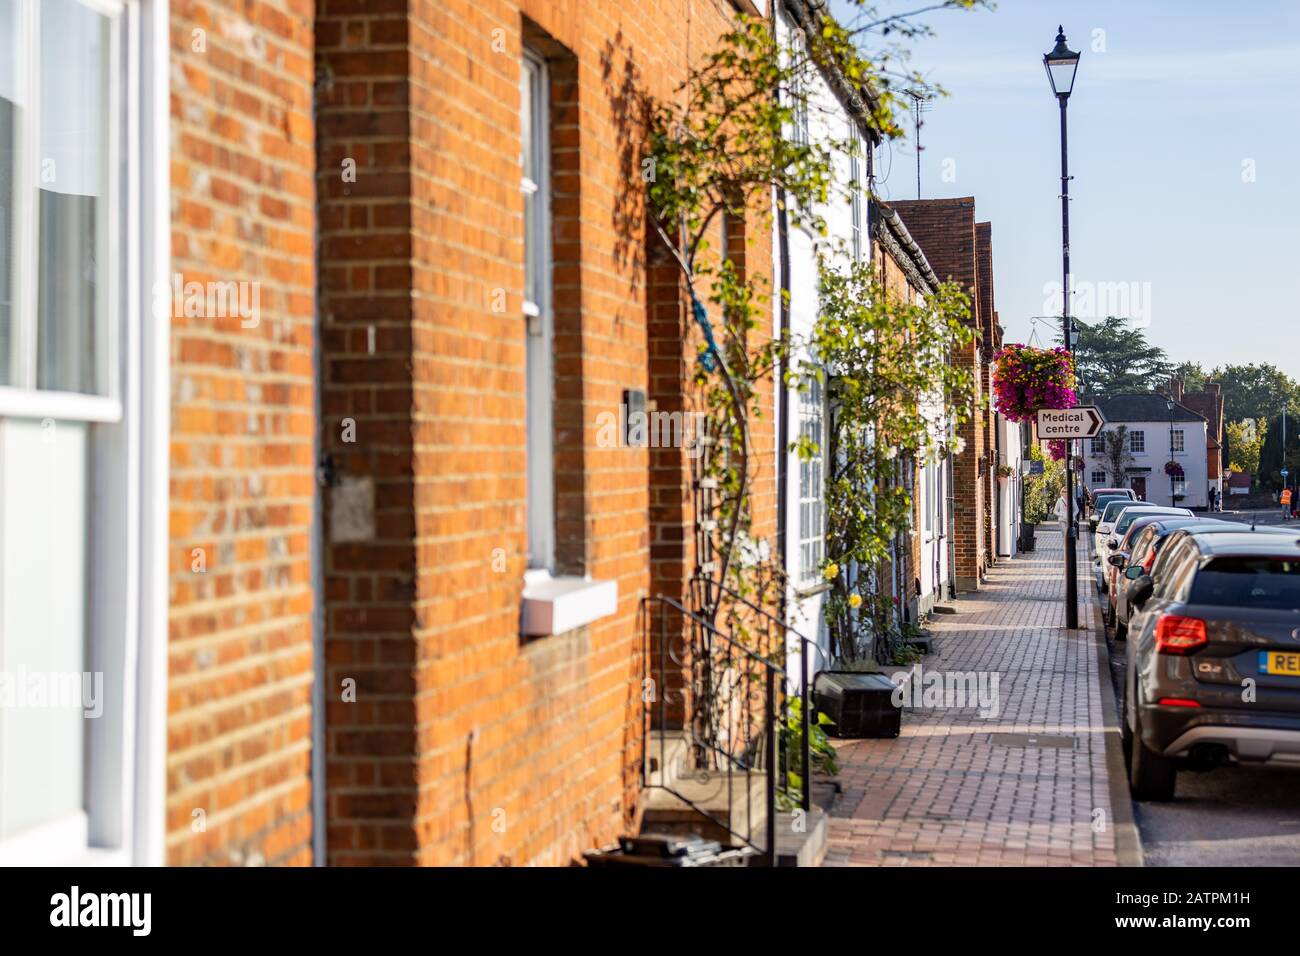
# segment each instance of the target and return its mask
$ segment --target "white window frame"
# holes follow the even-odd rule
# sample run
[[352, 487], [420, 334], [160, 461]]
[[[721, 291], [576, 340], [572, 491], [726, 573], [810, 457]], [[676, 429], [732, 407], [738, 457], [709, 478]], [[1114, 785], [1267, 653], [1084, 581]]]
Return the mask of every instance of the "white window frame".
[[[554, 462], [553, 441], [554, 399], [553, 349], [554, 329], [551, 291], [553, 256], [550, 222], [550, 182], [548, 67], [544, 57], [525, 47], [521, 67], [521, 124], [528, 123], [530, 155], [522, 156], [521, 192], [537, 198], [530, 236], [525, 234], [525, 294], [523, 306], [526, 342], [527, 384], [527, 505], [528, 561], [530, 572], [554, 573], [555, 555]], [[527, 289], [529, 274], [536, 276], [536, 287]]]
[[1094, 470], [1092, 473], [1092, 480], [1094, 485], [1101, 486], [1107, 479], [1107, 472], [1103, 470]]
[[1170, 437], [1171, 453], [1186, 452], [1186, 437], [1185, 430], [1181, 429], [1172, 429]]
[[1145, 447], [1145, 430], [1132, 430], [1128, 432], [1129, 446], [1129, 452], [1132, 454], [1144, 454], [1146, 450]]
[[1186, 476], [1181, 477], [1175, 476], [1172, 479], [1172, 494], [1186, 496]]
[[1093, 436], [1090, 440], [1091, 444], [1090, 449], [1092, 455], [1104, 455], [1106, 450], [1104, 434], [1100, 434]]
[[861, 179], [861, 160], [863, 145], [856, 129], [851, 129], [851, 148], [849, 158], [849, 186], [851, 193], [851, 217], [852, 253], [854, 262], [861, 262], [863, 251], [862, 233], [863, 229], [863, 209]]
[[[121, 124], [113, 124], [109, 211], [111, 248], [109, 326], [102, 343], [107, 349], [107, 396], [36, 390], [32, 348], [35, 310], [14, 310], [25, 341], [15, 348], [25, 366], [20, 385], [0, 387], [0, 417], [68, 419], [104, 426], [93, 442], [90, 465], [94, 470], [87, 520], [90, 539], [87, 669], [105, 672], [104, 715], [88, 724], [85, 744], [87, 804], [84, 811], [34, 827], [0, 843], [0, 865], [161, 865], [165, 857], [168, 541], [170, 425], [170, 322], [152, 320], [153, 289], [166, 286], [170, 260], [170, 28], [167, 0], [76, 0], [83, 6], [115, 19], [112, 103], [122, 105]], [[22, 27], [27, 50], [39, 49], [29, 11], [37, 0], [26, 0]], [[27, 303], [34, 292], [29, 248], [19, 277]], [[19, 188], [36, 180], [19, 174]]]
[[[39, 143], [42, 114], [40, 99], [40, 38], [38, 20], [33, 14], [40, 0], [18, 0], [20, 112], [15, 183], [15, 225], [16, 265], [9, 385], [0, 385], [0, 416], [62, 419], [104, 423], [121, 422], [122, 412], [118, 367], [122, 312], [121, 278], [124, 268], [121, 246], [112, 239], [122, 236], [123, 225], [118, 211], [124, 209], [121, 176], [109, 175], [105, 191], [107, 261], [104, 266], [106, 313], [96, 327], [95, 362], [105, 372], [104, 395], [37, 389], [37, 288], [40, 221], [37, 208], [39, 173], [38, 150], [31, 148], [32, 141]], [[118, 58], [128, 47], [122, 35], [127, 0], [73, 0], [85, 8], [110, 18], [111, 30], [108, 100], [114, 103], [122, 102], [127, 68]], [[122, 170], [121, 123], [109, 123], [106, 164], [113, 172]]]
[[[799, 581], [803, 586], [819, 583], [825, 555], [825, 535], [826, 515], [825, 498], [826, 476], [828, 408], [825, 384], [819, 376], [811, 375], [808, 387], [797, 392], [797, 403], [800, 438], [810, 437], [817, 443], [817, 453], [806, 460], [800, 455], [798, 481]], [[806, 485], [812, 482], [814, 469], [821, 476], [811, 494], [806, 492]], [[820, 517], [816, 528], [810, 527], [808, 518], [811, 513]]]
[[809, 104], [810, 88], [807, 76], [807, 66], [806, 61], [807, 42], [805, 32], [787, 19], [787, 26], [791, 34], [790, 52], [797, 60], [792, 65], [792, 100], [791, 107], [793, 116], [791, 141], [799, 145], [811, 145], [811, 129]]
[[923, 467], [923, 482], [922, 491], [924, 498], [922, 510], [923, 516], [924, 540], [928, 542], [934, 539], [937, 514], [938, 492], [937, 472], [939, 465], [935, 462], [927, 462]]

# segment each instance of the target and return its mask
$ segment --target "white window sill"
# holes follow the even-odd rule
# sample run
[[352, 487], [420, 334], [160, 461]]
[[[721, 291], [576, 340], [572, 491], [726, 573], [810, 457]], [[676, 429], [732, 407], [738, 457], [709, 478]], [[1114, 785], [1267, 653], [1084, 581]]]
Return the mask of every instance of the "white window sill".
[[78, 811], [56, 820], [36, 826], [0, 843], [0, 867], [31, 866], [63, 866], [82, 867], [105, 866], [125, 866], [130, 864], [130, 855], [125, 849], [88, 846], [88, 820], [85, 813]]
[[617, 581], [600, 581], [573, 576], [554, 576], [543, 570], [530, 570], [525, 575], [521, 624], [521, 634], [530, 637], [548, 636], [567, 632], [614, 614], [617, 609]]

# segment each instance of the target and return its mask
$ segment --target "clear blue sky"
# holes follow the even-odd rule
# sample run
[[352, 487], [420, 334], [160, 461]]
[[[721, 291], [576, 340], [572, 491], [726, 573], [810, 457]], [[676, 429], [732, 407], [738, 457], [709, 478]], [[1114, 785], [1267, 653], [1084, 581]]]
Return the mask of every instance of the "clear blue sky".
[[[912, 65], [951, 94], [935, 103], [922, 128], [922, 195], [926, 198], [974, 195], [978, 219], [993, 221], [995, 300], [1009, 342], [1028, 339], [1031, 315], [1059, 314], [1059, 303], [1046, 310], [1044, 285], [1060, 278], [1059, 112], [1042, 65], [1042, 55], [1053, 46], [1058, 21], [1082, 58], [1069, 107], [1072, 269], [1077, 283], [1131, 283], [1134, 304], [1149, 311], [1148, 336], [1175, 361], [1192, 360], [1205, 364], [1271, 362], [1300, 379], [1300, 178], [1300, 3], [1295, 0], [1001, 0], [994, 11], [944, 12], [926, 17], [939, 35], [916, 42]], [[883, 149], [878, 168], [884, 198], [916, 198], [915, 153], [910, 139]], [[927, 3], [884, 0], [885, 10], [914, 9]], [[1245, 162], [1253, 161], [1253, 182], [1242, 181]]]

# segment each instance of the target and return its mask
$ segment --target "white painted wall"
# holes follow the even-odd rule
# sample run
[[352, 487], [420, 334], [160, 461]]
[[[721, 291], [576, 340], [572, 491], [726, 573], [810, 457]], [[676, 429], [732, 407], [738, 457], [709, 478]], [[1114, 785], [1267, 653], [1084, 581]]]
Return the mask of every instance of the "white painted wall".
[[[833, 174], [838, 188], [832, 189], [830, 201], [814, 210], [826, 221], [827, 235], [816, 235], [808, 227], [792, 225], [789, 234], [790, 335], [794, 342], [806, 342], [813, 332], [819, 311], [817, 253], [830, 255], [841, 246], [851, 254], [854, 229], [853, 204], [845, 197], [851, 178], [851, 158], [846, 152], [836, 151]], [[823, 617], [824, 588], [817, 581], [801, 581], [800, 556], [800, 461], [798, 455], [780, 446], [781, 424], [777, 404], [777, 445], [773, 450], [775, 456], [787, 455], [786, 571], [792, 584], [788, 596], [791, 626], [826, 649], [830, 648]], [[810, 102], [808, 113], [809, 139], [813, 142], [842, 142], [848, 138], [851, 127], [850, 117], [818, 72], [810, 68], [805, 78]], [[871, 255], [867, 221], [867, 158], [864, 146], [859, 165], [862, 199], [859, 205], [862, 257]], [[800, 394], [792, 388], [787, 397], [790, 418], [789, 437], [793, 441], [799, 434]], [[773, 231], [774, 289], [781, 289], [781, 266], [779, 236]], [[792, 37], [792, 23], [783, 15], [777, 15], [777, 33], [784, 44]], [[809, 357], [805, 354], [792, 357], [793, 368]], [[813, 670], [825, 665], [825, 660], [809, 662]]]
[[998, 511], [997, 552], [998, 556], [1014, 556], [1018, 550], [1019, 530], [1022, 514], [1022, 498], [1023, 464], [1026, 450], [1021, 446], [1022, 431], [1019, 423], [1011, 422], [999, 415], [997, 421], [1001, 444], [999, 464], [1008, 466], [1014, 471], [1010, 477], [997, 479], [999, 492]]
[[[1207, 423], [1202, 420], [1172, 422], [1172, 428], [1184, 432], [1184, 451], [1170, 452], [1170, 421], [1107, 422], [1106, 431], [1126, 425], [1130, 436], [1137, 431], [1143, 432], [1146, 450], [1133, 453], [1133, 460], [1129, 466], [1130, 479], [1141, 476], [1146, 478], [1145, 500], [1158, 505], [1171, 505], [1171, 480], [1164, 470], [1166, 463], [1172, 459], [1182, 465], [1185, 477], [1185, 497], [1176, 503], [1181, 507], [1204, 508], [1208, 506]], [[1094, 472], [1106, 471], [1103, 454], [1093, 454], [1091, 441], [1084, 441], [1085, 481], [1089, 488], [1112, 486], [1112, 478], [1108, 473], [1103, 481], [1094, 478]], [[1134, 472], [1141, 468], [1151, 469], [1146, 472]]]

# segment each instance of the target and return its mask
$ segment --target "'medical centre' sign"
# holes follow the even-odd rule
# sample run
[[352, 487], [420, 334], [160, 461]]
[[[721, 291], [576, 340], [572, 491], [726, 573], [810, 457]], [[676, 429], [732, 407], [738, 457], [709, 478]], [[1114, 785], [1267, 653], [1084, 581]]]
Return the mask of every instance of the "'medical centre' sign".
[[1042, 409], [1037, 414], [1038, 437], [1042, 440], [1066, 440], [1090, 438], [1099, 433], [1105, 420], [1096, 406], [1079, 406], [1071, 409]]

